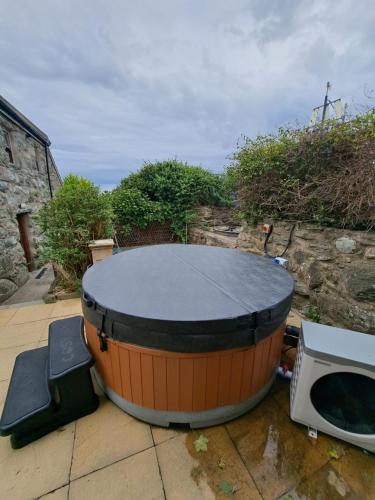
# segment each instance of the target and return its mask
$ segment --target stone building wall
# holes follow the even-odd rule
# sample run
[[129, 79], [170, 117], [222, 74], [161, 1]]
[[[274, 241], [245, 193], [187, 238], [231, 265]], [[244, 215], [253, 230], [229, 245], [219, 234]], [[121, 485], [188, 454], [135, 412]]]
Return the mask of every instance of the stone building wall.
[[[0, 114], [0, 303], [12, 295], [28, 278], [26, 262], [21, 244], [17, 218], [17, 214], [28, 213], [28, 228], [31, 248], [35, 261], [37, 257], [38, 233], [35, 222], [35, 215], [40, 207], [51, 198], [47, 175], [45, 145], [29, 135], [20, 127]], [[53, 193], [60, 186], [61, 182], [52, 157], [47, 147], [49, 157], [48, 161], [50, 170], [51, 183]], [[7, 132], [12, 144], [13, 160], [12, 164], [6, 149], [7, 145], [6, 138]]]
[[[303, 313], [310, 304], [317, 307], [324, 323], [375, 334], [375, 232], [349, 231], [298, 223], [292, 235], [292, 242], [284, 257], [288, 260], [288, 268], [296, 282], [295, 289], [294, 306]], [[212, 227], [222, 223], [209, 217], [209, 209], [205, 210], [203, 220], [190, 228], [190, 243], [196, 243], [228, 247], [263, 255], [263, 245], [262, 224], [254, 226], [242, 225], [238, 235], [230, 236], [214, 231]], [[275, 222], [273, 231], [268, 248], [270, 255], [280, 255], [288, 240], [291, 224], [286, 222]]]

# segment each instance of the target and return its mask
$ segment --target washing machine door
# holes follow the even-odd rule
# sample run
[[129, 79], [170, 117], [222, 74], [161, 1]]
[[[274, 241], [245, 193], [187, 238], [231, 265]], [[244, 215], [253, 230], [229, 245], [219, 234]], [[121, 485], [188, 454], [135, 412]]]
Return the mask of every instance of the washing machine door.
[[357, 373], [345, 372], [336, 372], [324, 376], [320, 378], [313, 384], [310, 395], [312, 404], [317, 412], [326, 420], [333, 425], [348, 432], [360, 434], [375, 434], [375, 379]]

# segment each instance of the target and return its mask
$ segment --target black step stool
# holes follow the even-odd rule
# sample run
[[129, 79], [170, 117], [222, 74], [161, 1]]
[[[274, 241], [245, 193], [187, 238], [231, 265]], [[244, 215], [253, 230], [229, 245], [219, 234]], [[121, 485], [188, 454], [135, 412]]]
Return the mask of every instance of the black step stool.
[[57, 428], [92, 412], [98, 407], [98, 398], [94, 391], [89, 368], [94, 364], [94, 360], [85, 343], [83, 331], [83, 317], [78, 316], [52, 322], [49, 327], [48, 347], [43, 347], [24, 352], [18, 355], [15, 362], [0, 423], [0, 436], [11, 435], [11, 444], [13, 448], [20, 448]]

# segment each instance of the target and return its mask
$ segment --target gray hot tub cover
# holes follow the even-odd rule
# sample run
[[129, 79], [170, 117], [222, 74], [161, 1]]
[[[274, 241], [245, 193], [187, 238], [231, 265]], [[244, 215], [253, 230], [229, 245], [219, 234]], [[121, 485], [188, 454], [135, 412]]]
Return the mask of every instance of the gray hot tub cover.
[[82, 305], [85, 318], [112, 339], [147, 347], [179, 352], [207, 352], [253, 345], [269, 335], [284, 321], [290, 309], [294, 285], [294, 280], [286, 270], [272, 263], [270, 259], [232, 249], [195, 245], [179, 245], [173, 244], [142, 247], [120, 253], [95, 264], [86, 271], [82, 284]]

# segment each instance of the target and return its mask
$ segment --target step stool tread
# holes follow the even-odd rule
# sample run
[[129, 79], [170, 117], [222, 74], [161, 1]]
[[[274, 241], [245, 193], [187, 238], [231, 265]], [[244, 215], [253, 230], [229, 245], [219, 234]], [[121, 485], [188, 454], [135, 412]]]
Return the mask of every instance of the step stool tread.
[[0, 432], [5, 433], [19, 423], [29, 417], [52, 407], [53, 402], [49, 389], [46, 369], [47, 371], [48, 347], [42, 347], [35, 349], [26, 351], [18, 355], [15, 362], [0, 423]]
[[83, 318], [79, 316], [53, 321], [49, 327], [49, 338], [48, 342], [49, 354], [49, 378], [51, 382], [77, 369], [91, 366], [94, 361], [92, 356], [86, 345], [83, 333]]

